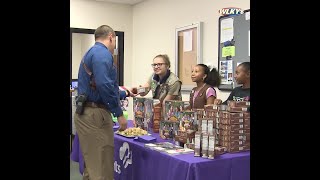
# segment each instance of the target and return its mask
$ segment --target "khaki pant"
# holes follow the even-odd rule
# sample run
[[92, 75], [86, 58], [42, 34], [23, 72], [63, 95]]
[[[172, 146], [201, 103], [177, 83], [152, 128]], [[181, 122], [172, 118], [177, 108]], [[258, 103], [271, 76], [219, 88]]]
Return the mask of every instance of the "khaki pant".
[[80, 146], [81, 150], [83, 154], [85, 165], [83, 180], [113, 180], [114, 176], [114, 144], [113, 123], [111, 115], [109, 111], [99, 108], [85, 107], [83, 115], [79, 115], [75, 113], [74, 120], [75, 118], [75, 124], [79, 138]]

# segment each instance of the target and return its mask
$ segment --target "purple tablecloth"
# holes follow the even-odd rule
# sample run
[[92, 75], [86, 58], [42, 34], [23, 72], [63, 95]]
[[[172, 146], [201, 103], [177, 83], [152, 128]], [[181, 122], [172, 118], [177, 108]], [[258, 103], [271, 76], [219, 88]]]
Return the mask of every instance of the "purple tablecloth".
[[[116, 134], [114, 139], [115, 147], [115, 180], [148, 180], [152, 179], [157, 180], [223, 180], [250, 180], [250, 151], [238, 153], [228, 153], [217, 157], [213, 160], [206, 159], [198, 157], [194, 157], [193, 154], [187, 154], [171, 156], [167, 154], [145, 148], [143, 143], [117, 135]], [[79, 143], [78, 137], [76, 134], [73, 145], [73, 150], [71, 154], [71, 159], [76, 162], [79, 162], [80, 168], [80, 173], [82, 174], [84, 165]], [[165, 141], [159, 137], [159, 134], [153, 134], [153, 136], [157, 138], [157, 142]], [[128, 127], [132, 126], [132, 121], [128, 121]]]

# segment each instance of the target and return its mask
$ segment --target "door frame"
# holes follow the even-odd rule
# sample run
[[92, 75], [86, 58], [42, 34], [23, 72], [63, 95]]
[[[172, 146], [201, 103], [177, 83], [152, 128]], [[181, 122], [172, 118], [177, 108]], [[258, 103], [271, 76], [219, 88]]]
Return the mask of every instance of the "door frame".
[[[123, 86], [124, 76], [124, 32], [120, 31], [115, 31], [116, 36], [118, 36], [118, 41], [117, 39], [118, 47], [118, 65], [117, 70], [118, 68], [117, 74], [117, 78], [119, 86]], [[95, 29], [74, 28], [73, 28], [70, 28], [70, 84], [72, 80], [72, 33], [90, 34], [94, 34], [95, 30]]]

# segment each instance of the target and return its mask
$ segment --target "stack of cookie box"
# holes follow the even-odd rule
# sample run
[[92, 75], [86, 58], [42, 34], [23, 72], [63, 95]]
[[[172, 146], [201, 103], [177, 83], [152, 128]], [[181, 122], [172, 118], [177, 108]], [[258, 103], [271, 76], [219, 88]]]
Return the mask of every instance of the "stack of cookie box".
[[198, 129], [195, 135], [195, 137], [194, 156], [199, 157], [211, 159], [226, 152], [226, 147], [223, 147], [218, 144], [219, 140], [217, 134], [218, 131], [216, 130], [217, 124], [217, 117], [220, 106], [212, 105], [208, 106], [205, 106], [205, 109], [199, 109], [193, 110], [197, 112], [198, 118], [197, 116], [198, 122]]
[[228, 152], [238, 152], [243, 151], [250, 150], [250, 112], [248, 111], [250, 108], [250, 102], [242, 101], [228, 101], [228, 105], [226, 107], [222, 108], [217, 112], [216, 123], [216, 133], [218, 137], [218, 145], [226, 147]]

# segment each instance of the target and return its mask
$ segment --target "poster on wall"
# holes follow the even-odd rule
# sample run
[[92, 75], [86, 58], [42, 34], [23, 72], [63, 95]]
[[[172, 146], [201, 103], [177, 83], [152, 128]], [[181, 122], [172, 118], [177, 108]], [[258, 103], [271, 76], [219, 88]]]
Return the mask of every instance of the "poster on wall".
[[[122, 111], [128, 111], [129, 101], [129, 100], [130, 99], [126, 98], [122, 100], [120, 100], [120, 104]], [[124, 86], [119, 86], [119, 90], [124, 91], [126, 91], [128, 89]]]
[[248, 32], [248, 56], [250, 56], [250, 29]]
[[192, 50], [192, 40], [193, 36], [192, 38], [193, 31], [191, 30], [183, 32], [183, 52], [193, 51]]
[[250, 20], [250, 12], [246, 12], [245, 15], [245, 20]]
[[223, 43], [227, 41], [231, 41], [233, 39], [234, 35], [234, 26], [233, 28], [234, 19], [232, 18], [229, 18], [221, 20], [221, 27], [220, 32], [221, 32], [220, 36], [221, 40], [220, 38], [220, 43]]
[[219, 72], [220, 70], [221, 80], [221, 84], [232, 84], [233, 82], [233, 60], [227, 60], [223, 61], [220, 61], [220, 68]]

